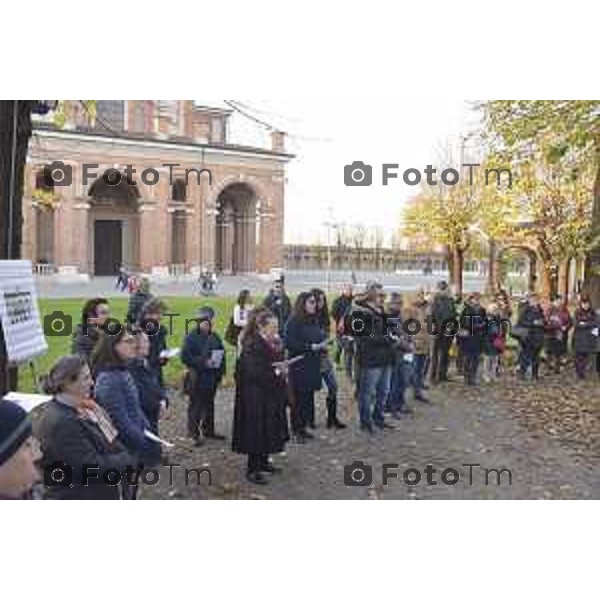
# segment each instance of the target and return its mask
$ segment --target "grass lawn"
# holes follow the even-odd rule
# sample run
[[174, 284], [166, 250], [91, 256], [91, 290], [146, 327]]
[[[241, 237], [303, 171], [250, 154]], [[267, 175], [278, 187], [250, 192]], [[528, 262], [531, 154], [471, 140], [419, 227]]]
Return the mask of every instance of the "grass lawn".
[[[180, 315], [172, 317], [172, 328], [166, 341], [170, 348], [181, 348], [186, 328], [186, 319], [194, 318], [199, 306], [210, 306], [216, 311], [216, 328], [222, 339], [235, 303], [235, 298], [188, 298], [177, 297], [163, 299], [167, 304], [169, 313]], [[73, 330], [81, 320], [80, 312], [84, 303], [83, 299], [40, 299], [39, 304], [42, 322], [45, 316], [59, 310], [72, 317]], [[61, 356], [70, 353], [71, 337], [46, 337], [49, 348], [47, 354], [35, 360], [36, 369], [38, 376], [45, 374], [56, 360]], [[165, 370], [166, 381], [171, 385], [179, 385], [183, 368], [179, 357], [171, 360]], [[34, 392], [35, 388], [30, 368], [26, 364], [19, 369], [19, 390], [25, 392]], [[121, 297], [109, 300], [113, 318], [124, 320], [127, 309], [128, 299]], [[234, 348], [224, 341], [227, 351], [227, 364], [226, 383], [232, 383], [234, 360]], [[165, 316], [162, 323], [169, 329], [169, 318]]]

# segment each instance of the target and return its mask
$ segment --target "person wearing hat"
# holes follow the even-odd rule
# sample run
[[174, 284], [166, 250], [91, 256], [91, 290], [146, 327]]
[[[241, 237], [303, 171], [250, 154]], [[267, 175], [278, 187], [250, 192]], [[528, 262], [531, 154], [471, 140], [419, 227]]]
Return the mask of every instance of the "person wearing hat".
[[32, 436], [32, 425], [28, 413], [18, 405], [8, 400], [0, 399], [0, 499], [23, 499], [27, 498], [33, 487], [40, 480], [35, 464], [40, 457], [39, 450]]
[[215, 311], [210, 307], [202, 307], [198, 312], [195, 321], [197, 326], [187, 334], [184, 340], [181, 355], [181, 360], [188, 370], [186, 377], [186, 390], [189, 396], [188, 419], [188, 434], [197, 447], [203, 444], [203, 438], [222, 440], [226, 437], [215, 432], [214, 411], [214, 403], [217, 389], [222, 380], [225, 373], [225, 352], [223, 342], [214, 329]]

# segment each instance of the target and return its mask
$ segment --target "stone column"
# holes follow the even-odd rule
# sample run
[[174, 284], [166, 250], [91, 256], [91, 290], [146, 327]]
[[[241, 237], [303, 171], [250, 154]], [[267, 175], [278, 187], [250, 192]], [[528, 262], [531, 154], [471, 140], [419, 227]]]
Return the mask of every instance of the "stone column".
[[216, 265], [216, 237], [217, 219], [218, 211], [216, 205], [211, 196], [211, 190], [206, 177], [202, 177], [200, 185], [200, 211], [199, 218], [201, 223], [200, 246], [200, 261], [202, 266], [214, 268]]
[[187, 217], [186, 224], [187, 228], [186, 235], [186, 267], [188, 271], [195, 272], [201, 264], [201, 232], [202, 222], [200, 192], [199, 186], [192, 185], [187, 187], [188, 201], [193, 206], [186, 208]]
[[23, 204], [22, 211], [23, 215], [21, 256], [25, 259], [31, 260], [34, 266], [37, 259], [37, 211], [32, 202], [31, 195], [35, 187], [35, 170], [31, 164], [26, 164], [24, 178]]
[[[91, 237], [89, 230], [89, 213], [91, 206], [87, 200], [79, 198], [72, 199], [71, 237], [71, 242], [72, 262], [77, 268], [79, 272], [84, 274], [93, 275], [93, 265], [90, 264], [91, 250], [89, 246]], [[61, 239], [57, 239], [56, 232], [56, 223], [55, 225], [55, 239], [54, 243], [56, 252], [56, 245], [61, 243]]]
[[222, 268], [225, 273], [231, 274], [234, 269], [234, 259], [235, 229], [236, 225], [235, 220], [235, 215], [233, 211], [230, 207], [227, 207], [223, 216], [221, 239], [221, 250]]
[[139, 208], [139, 267], [142, 273], [151, 273], [153, 267], [156, 263], [156, 240], [160, 233], [157, 229], [157, 207], [156, 203], [142, 202]]
[[164, 272], [170, 261], [170, 237], [169, 233], [171, 226], [171, 216], [168, 212], [168, 199], [170, 196], [170, 188], [167, 173], [161, 171], [161, 177], [156, 187], [156, 191], [154, 196], [155, 204], [155, 209], [152, 213], [152, 229], [154, 233], [154, 263], [151, 268]]

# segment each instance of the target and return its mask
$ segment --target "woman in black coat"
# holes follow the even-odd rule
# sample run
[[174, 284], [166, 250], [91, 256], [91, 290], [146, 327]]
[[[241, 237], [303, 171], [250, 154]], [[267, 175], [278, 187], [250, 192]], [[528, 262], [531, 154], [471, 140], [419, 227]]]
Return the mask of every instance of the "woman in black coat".
[[242, 335], [242, 350], [236, 366], [236, 389], [234, 411], [232, 450], [248, 456], [247, 478], [254, 484], [267, 484], [263, 473], [274, 473], [276, 469], [269, 461], [269, 455], [283, 451], [285, 444], [289, 438], [286, 413], [287, 389], [284, 364], [274, 365], [283, 361], [283, 349], [278, 333], [278, 319], [268, 310], [264, 309], [256, 312], [251, 316], [247, 326]]
[[40, 441], [45, 484], [45, 498], [50, 499], [85, 500], [117, 500], [121, 498], [122, 487], [117, 480], [126, 481], [127, 471], [132, 475], [137, 465], [137, 457], [127, 451], [118, 438], [118, 432], [107, 413], [91, 399], [91, 387], [93, 383], [88, 366], [81, 356], [67, 356], [58, 360], [44, 381], [44, 391], [54, 397], [46, 406], [36, 428], [36, 435]]
[[481, 298], [479, 293], [475, 292], [470, 295], [461, 314], [461, 329], [458, 335], [458, 342], [461, 347], [464, 358], [464, 373], [465, 383], [471, 386], [476, 384], [481, 355], [484, 347], [484, 340], [487, 330], [487, 317], [485, 309], [481, 305]]
[[573, 350], [575, 354], [575, 365], [577, 378], [584, 379], [590, 356], [598, 351], [598, 332], [599, 323], [595, 312], [592, 308], [589, 297], [585, 295], [581, 297], [579, 305], [575, 312], [573, 342]]
[[290, 365], [289, 372], [289, 381], [292, 389], [293, 399], [291, 414], [292, 428], [298, 442], [303, 443], [314, 436], [306, 430], [308, 425], [314, 421], [314, 393], [321, 388], [321, 355], [326, 349], [327, 341], [323, 330], [317, 318], [317, 303], [315, 295], [311, 293], [305, 292], [298, 295], [292, 317], [288, 320], [285, 330], [285, 346], [288, 351], [289, 358], [302, 357], [299, 361]]

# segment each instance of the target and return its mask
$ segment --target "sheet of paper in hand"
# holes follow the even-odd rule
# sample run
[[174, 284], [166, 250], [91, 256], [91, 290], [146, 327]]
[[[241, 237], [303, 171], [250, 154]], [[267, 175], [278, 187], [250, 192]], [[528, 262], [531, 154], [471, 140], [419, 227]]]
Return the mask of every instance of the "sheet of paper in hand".
[[211, 362], [212, 368], [216, 369], [220, 368], [223, 361], [224, 355], [224, 350], [212, 350], [211, 352], [211, 356], [210, 360]]
[[288, 367], [293, 364], [302, 360], [305, 358], [304, 355], [299, 355], [299, 356], [286, 360], [273, 363], [272, 364], [273, 367], [278, 368], [283, 368]]
[[161, 352], [159, 356], [162, 359], [170, 359], [175, 357], [179, 355], [180, 353], [180, 349], [178, 348], [174, 348], [172, 349], [166, 349]]
[[173, 448], [174, 446], [175, 445], [171, 443], [155, 435], [155, 434], [148, 430], [144, 430], [144, 436], [152, 441], [159, 443], [163, 446], [167, 448]]
[[407, 353], [403, 355], [403, 358], [404, 362], [411, 364], [414, 360], [414, 354], [410, 353]]

